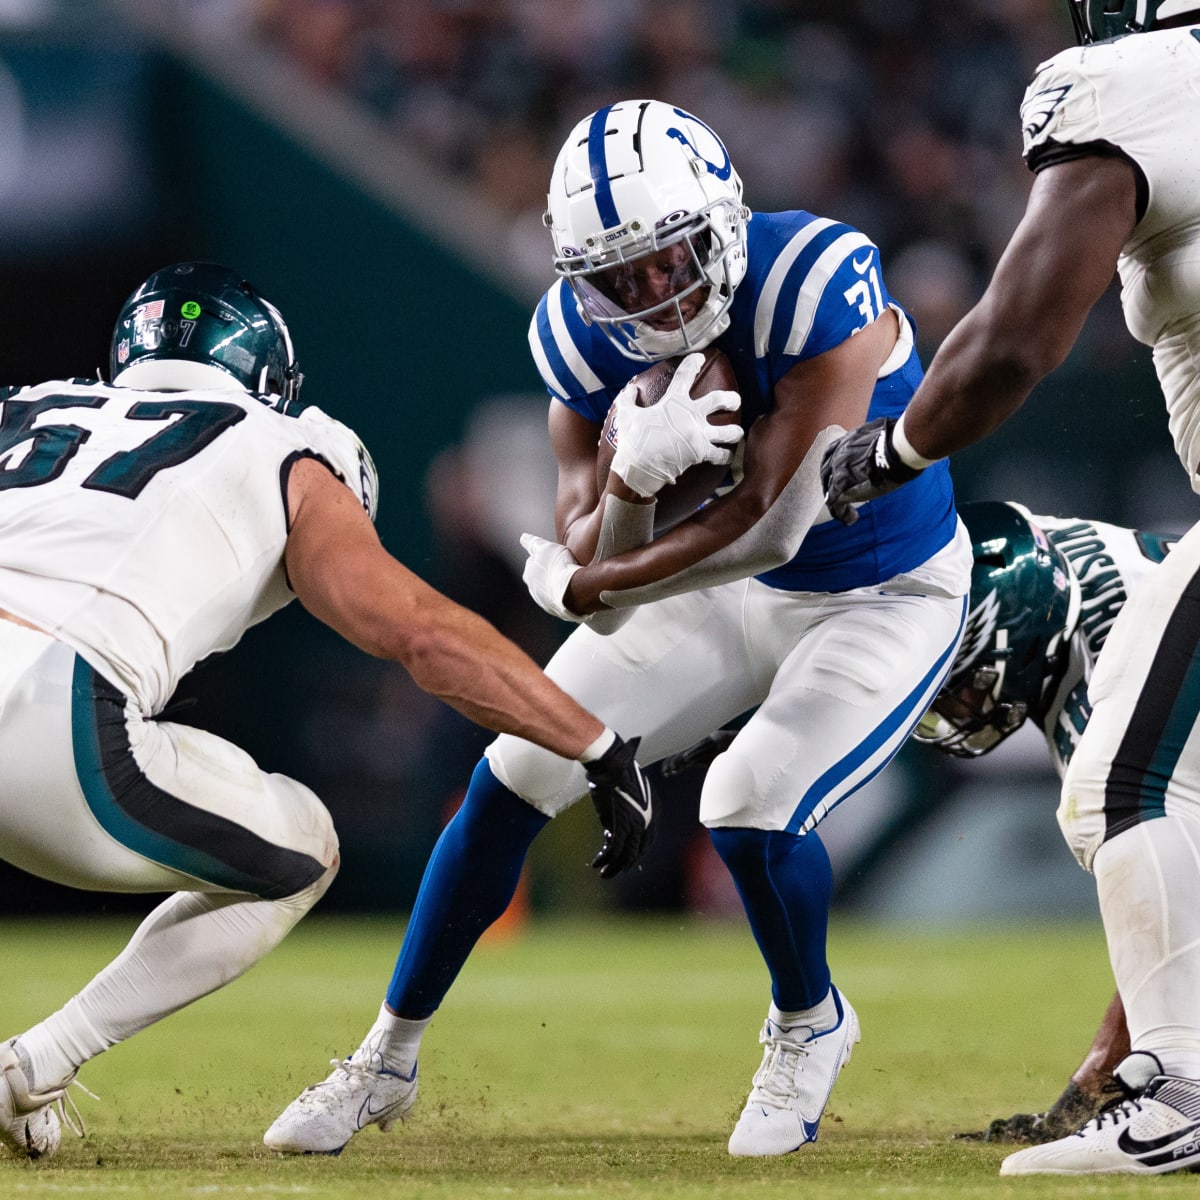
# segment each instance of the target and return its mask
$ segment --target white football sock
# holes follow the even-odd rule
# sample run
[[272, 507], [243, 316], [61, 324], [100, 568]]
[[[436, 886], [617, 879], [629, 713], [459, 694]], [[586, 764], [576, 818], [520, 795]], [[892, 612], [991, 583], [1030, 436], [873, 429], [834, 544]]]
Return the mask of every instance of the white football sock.
[[17, 1042], [32, 1066], [34, 1086], [45, 1089], [63, 1084], [78, 1066], [164, 1017], [236, 978], [274, 948], [323, 894], [336, 873], [336, 865], [311, 886], [283, 900], [266, 900], [239, 894], [182, 892], [172, 895], [145, 918], [121, 954], [59, 1010], [18, 1037]]
[[375, 1023], [352, 1057], [352, 1061], [372, 1064], [378, 1069], [383, 1068], [408, 1077], [416, 1064], [421, 1040], [433, 1017], [417, 1020], [406, 1019], [390, 1012], [385, 1003], [381, 1007]]
[[831, 1030], [837, 1026], [839, 1018], [832, 987], [822, 1001], [814, 1007], [802, 1010], [788, 1011], [779, 1010], [773, 1001], [769, 1009], [768, 1018], [774, 1024], [783, 1029], [793, 1029], [799, 1026], [809, 1026], [814, 1034]]
[[1143, 822], [1119, 835], [1099, 848], [1093, 866], [1113, 971], [1125, 1007], [1133, 1050], [1155, 1053], [1167, 1074], [1200, 1080], [1200, 825], [1190, 819], [1171, 815]]

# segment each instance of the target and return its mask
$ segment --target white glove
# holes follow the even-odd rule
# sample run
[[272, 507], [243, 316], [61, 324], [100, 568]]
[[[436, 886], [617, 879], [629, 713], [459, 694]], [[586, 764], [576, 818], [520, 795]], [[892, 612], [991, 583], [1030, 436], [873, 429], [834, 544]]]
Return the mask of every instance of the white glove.
[[523, 571], [523, 580], [534, 601], [550, 615], [575, 623], [582, 623], [586, 618], [567, 609], [563, 599], [571, 578], [581, 566], [566, 547], [532, 534], [524, 533], [519, 540], [529, 556]]
[[717, 389], [694, 399], [689, 393], [704, 363], [703, 355], [695, 352], [682, 359], [659, 403], [649, 407], [637, 406], [635, 385], [627, 385], [614, 400], [618, 444], [610, 467], [632, 489], [644, 498], [655, 495], [663, 486], [674, 482], [686, 469], [703, 462], [724, 465], [731, 461], [734, 447], [744, 434], [737, 423], [720, 426], [709, 424], [708, 415], [717, 411], [739, 411], [741, 402], [738, 392]]

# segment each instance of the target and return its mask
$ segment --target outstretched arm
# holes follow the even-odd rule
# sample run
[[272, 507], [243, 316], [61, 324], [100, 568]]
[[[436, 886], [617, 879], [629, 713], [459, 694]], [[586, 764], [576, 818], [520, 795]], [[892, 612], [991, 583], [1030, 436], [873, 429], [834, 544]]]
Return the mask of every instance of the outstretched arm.
[[625, 742], [553, 683], [523, 651], [482, 618], [427, 585], [383, 549], [372, 523], [354, 495], [321, 463], [305, 458], [292, 466], [287, 489], [290, 524], [284, 563], [294, 592], [309, 611], [365, 652], [403, 664], [418, 685], [486, 728], [522, 737], [564, 757], [583, 761], [591, 795], [605, 831], [604, 843], [592, 863], [606, 879], [633, 865], [654, 838], [656, 816], [652, 794], [634, 757], [639, 739]]
[[827, 452], [821, 471], [831, 513], [850, 525], [857, 517], [852, 505], [878, 497], [905, 483], [927, 465], [987, 436], [1021, 406], [1036, 383], [1063, 361], [1076, 339], [1089, 311], [1110, 284], [1121, 252], [1137, 222], [1134, 168], [1123, 159], [1091, 156], [1048, 166], [1036, 176], [1025, 214], [1006, 249], [981, 300], [957, 325], [938, 350], [925, 378], [899, 423], [887, 418], [850, 431]]
[[1035, 384], [1065, 359], [1093, 306], [1111, 283], [1121, 251], [1137, 223], [1135, 178], [1132, 166], [1120, 158], [1086, 157], [1048, 167], [1035, 177], [1026, 212], [998, 264], [983, 298], [952, 331], [938, 351], [903, 419], [904, 434], [915, 451], [924, 458], [937, 460], [985, 437], [1020, 407]]
[[303, 606], [366, 653], [400, 662], [418, 685], [476, 722], [496, 731], [516, 734], [568, 758], [575, 758], [602, 733], [603, 725], [551, 682], [527, 655], [480, 616], [449, 600], [406, 568], [382, 547], [373, 525], [352, 493], [318, 462], [306, 458], [293, 467], [287, 488], [291, 523], [285, 559], [289, 580]]

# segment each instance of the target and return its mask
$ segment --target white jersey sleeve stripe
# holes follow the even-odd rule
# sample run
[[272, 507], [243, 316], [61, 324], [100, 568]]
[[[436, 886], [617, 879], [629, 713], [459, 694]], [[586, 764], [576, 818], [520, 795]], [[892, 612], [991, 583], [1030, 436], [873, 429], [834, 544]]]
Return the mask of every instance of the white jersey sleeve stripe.
[[765, 282], [756, 308], [754, 326], [754, 345], [756, 357], [767, 356], [770, 333], [780, 293], [790, 270], [795, 261], [812, 240], [825, 230], [836, 224], [832, 219], [818, 218], [808, 223], [791, 240], [775, 260]]
[[566, 399], [567, 393], [561, 381], [555, 373], [545, 352], [539, 330], [539, 323], [536, 316], [529, 327], [528, 340], [534, 362], [546, 386], [553, 394], [561, 399]]
[[805, 277], [799, 293], [790, 332], [785, 347], [785, 355], [800, 355], [812, 329], [818, 307], [826, 286], [836, 270], [854, 250], [874, 245], [864, 234], [854, 231], [837, 238], [829, 247], [822, 252]]
[[589, 394], [604, 388], [604, 383], [592, 369], [576, 345], [569, 331], [563, 307], [564, 303], [574, 304], [573, 296], [565, 282], [559, 281], [558, 286], [552, 289], [547, 298], [547, 310], [556, 346], [567, 368], [579, 384], [584, 392]]

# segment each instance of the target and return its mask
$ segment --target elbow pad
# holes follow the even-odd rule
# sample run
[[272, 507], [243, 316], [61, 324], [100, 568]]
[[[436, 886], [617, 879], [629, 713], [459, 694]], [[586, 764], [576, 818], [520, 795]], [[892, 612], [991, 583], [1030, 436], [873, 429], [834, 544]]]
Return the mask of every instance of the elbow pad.
[[[608, 494], [605, 498], [597, 546], [591, 562], [598, 562], [648, 543], [653, 538], [656, 504], [638, 504], [626, 501]], [[607, 636], [617, 631], [633, 614], [632, 607], [593, 613], [585, 620], [588, 627], [598, 634]]]

